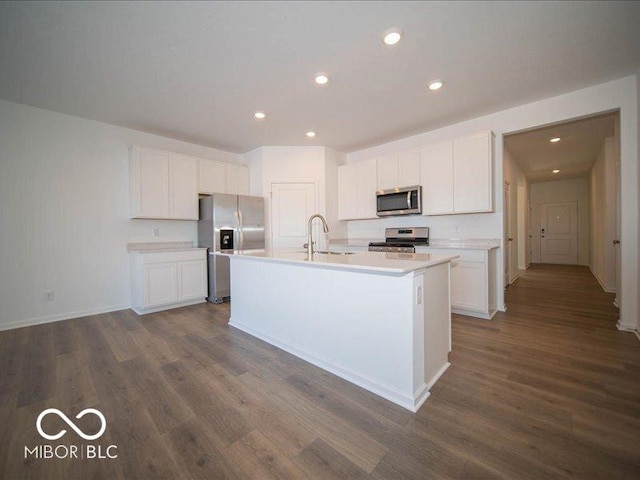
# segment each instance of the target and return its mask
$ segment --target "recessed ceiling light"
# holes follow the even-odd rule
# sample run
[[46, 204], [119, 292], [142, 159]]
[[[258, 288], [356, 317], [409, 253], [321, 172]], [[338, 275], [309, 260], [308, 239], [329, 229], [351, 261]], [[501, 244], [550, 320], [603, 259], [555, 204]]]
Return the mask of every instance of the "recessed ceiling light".
[[434, 80], [429, 83], [428, 88], [432, 91], [436, 91], [443, 87], [443, 81], [441, 80]]
[[556, 143], [560, 141], [562, 139], [559, 137], [554, 137], [550, 139], [551, 144], [552, 143]]
[[316, 137], [316, 133], [312, 131], [308, 131], [306, 134], [306, 135], [308, 138], [312, 138]]
[[254, 113], [254, 117], [257, 119], [263, 119], [267, 116], [266, 115], [265, 113], [261, 111], [258, 111]]
[[401, 29], [397, 28], [391, 28], [384, 32], [383, 37], [383, 42], [387, 45], [394, 45], [398, 43], [402, 37], [403, 33]]
[[320, 85], [324, 85], [328, 83], [328, 79], [329, 80], [327, 75], [323, 73], [318, 73], [315, 78], [315, 82]]
[[556, 174], [560, 172], [560, 171], [559, 169], [555, 169], [551, 171], [553, 172], [552, 173]]

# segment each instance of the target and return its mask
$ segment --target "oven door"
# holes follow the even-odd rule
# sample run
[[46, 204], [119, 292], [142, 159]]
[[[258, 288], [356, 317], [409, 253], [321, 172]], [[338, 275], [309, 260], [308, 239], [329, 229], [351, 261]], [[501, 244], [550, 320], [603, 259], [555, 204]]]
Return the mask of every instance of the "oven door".
[[377, 216], [405, 215], [410, 214], [421, 214], [421, 186], [410, 187], [380, 191], [376, 192], [377, 204]]

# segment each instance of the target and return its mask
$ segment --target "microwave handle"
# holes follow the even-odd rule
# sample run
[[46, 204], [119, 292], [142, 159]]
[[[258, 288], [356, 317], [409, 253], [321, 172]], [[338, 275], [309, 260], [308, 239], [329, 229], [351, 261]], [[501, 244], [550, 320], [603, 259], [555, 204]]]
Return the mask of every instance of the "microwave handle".
[[407, 208], [409, 209], [413, 208], [411, 206], [411, 191], [408, 191], [407, 194]]

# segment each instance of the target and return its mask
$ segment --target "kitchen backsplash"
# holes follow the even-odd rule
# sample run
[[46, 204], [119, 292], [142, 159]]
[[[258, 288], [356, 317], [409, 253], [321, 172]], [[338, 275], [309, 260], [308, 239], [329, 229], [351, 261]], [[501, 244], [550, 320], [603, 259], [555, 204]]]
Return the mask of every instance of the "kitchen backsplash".
[[411, 215], [368, 220], [353, 220], [348, 222], [348, 238], [384, 238], [385, 228], [394, 227], [421, 227], [425, 226], [430, 228], [430, 237], [434, 239], [451, 239], [455, 238], [466, 239], [494, 239], [496, 230], [500, 228], [501, 217], [494, 214], [471, 214], [467, 215], [454, 215], [432, 216]]

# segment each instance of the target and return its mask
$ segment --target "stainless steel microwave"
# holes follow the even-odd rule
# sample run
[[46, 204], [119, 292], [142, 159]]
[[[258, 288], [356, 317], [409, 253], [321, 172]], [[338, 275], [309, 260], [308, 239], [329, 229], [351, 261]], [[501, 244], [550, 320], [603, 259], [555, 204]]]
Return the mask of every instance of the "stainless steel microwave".
[[401, 215], [418, 214], [422, 214], [421, 193], [421, 186], [413, 186], [409, 187], [399, 188], [376, 191], [377, 216], [386, 216]]

